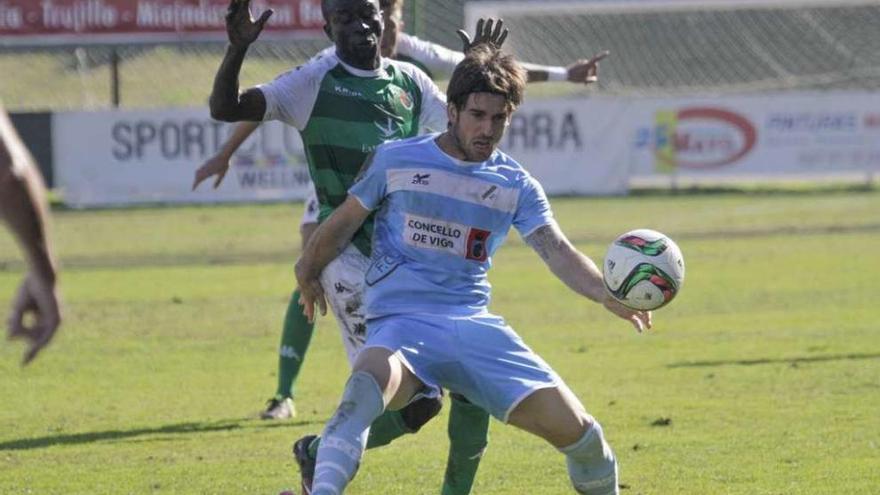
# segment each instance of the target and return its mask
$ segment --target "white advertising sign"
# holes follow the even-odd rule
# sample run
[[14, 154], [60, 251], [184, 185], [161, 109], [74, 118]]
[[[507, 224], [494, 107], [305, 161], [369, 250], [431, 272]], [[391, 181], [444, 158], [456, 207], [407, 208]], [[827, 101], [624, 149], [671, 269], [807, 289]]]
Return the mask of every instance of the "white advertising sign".
[[619, 118], [630, 104], [621, 100], [570, 98], [555, 99], [535, 99], [524, 103], [512, 117], [511, 123], [501, 144], [501, 149], [508, 153], [541, 182], [546, 192], [552, 195], [568, 194], [585, 195], [626, 193], [628, 184], [628, 138], [626, 133], [619, 132], [625, 123]]
[[53, 142], [55, 157], [55, 171], [58, 183], [63, 188], [65, 203], [77, 207], [154, 203], [186, 203], [287, 200], [306, 198], [310, 185], [309, 174], [299, 133], [291, 127], [275, 122], [264, 124], [247, 140], [231, 160], [231, 167], [221, 187], [213, 189], [213, 179], [206, 180], [195, 192], [191, 190], [195, 170], [219, 149], [232, 129], [231, 125], [212, 120], [206, 108], [143, 111], [108, 111], [60, 113], [53, 115]]
[[880, 172], [880, 93], [821, 92], [698, 99], [640, 100], [632, 107], [627, 118], [628, 129], [617, 129], [630, 135], [630, 168], [634, 177], [671, 175], [691, 179], [735, 177], [811, 177]]
[[[527, 102], [515, 113], [500, 148], [524, 165], [551, 195], [624, 194], [631, 182], [675, 177], [690, 180], [804, 178], [880, 173], [880, 93], [831, 92], [707, 98], [649, 99], [602, 98], [538, 99]], [[64, 112], [53, 116], [53, 141], [57, 182], [63, 187], [65, 200], [74, 207], [147, 203], [184, 203], [304, 199], [310, 184], [304, 150], [297, 130], [279, 123], [263, 124], [235, 155], [224, 184], [215, 191], [208, 182], [195, 192], [190, 191], [195, 169], [218, 150], [233, 127], [211, 120], [206, 108], [145, 111]]]
[[[299, 133], [294, 128], [275, 122], [263, 124], [233, 157], [231, 169], [219, 189], [213, 190], [211, 180], [204, 182], [197, 191], [190, 191], [195, 169], [219, 149], [232, 129], [231, 125], [212, 120], [204, 108], [141, 111], [108, 111], [60, 113], [53, 116], [53, 136], [56, 176], [67, 204], [77, 207], [154, 203], [184, 203], [285, 200], [306, 198], [310, 184], [307, 165]], [[586, 106], [575, 100], [539, 100], [523, 106], [515, 115], [502, 146], [539, 179], [549, 194], [609, 194], [626, 192], [627, 170], [615, 166], [625, 157], [626, 139], [624, 135], [604, 136], [600, 130], [614, 120], [611, 112], [600, 111], [607, 101]], [[593, 159], [600, 151], [606, 159]]]

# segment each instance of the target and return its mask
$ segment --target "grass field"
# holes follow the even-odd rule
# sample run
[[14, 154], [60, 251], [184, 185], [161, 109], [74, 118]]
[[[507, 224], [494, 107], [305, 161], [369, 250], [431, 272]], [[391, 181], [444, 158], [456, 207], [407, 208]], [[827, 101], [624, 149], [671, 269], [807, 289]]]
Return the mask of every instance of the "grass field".
[[[577, 245], [598, 259], [613, 236], [635, 227], [653, 227], [678, 240], [687, 261], [687, 281], [679, 299], [656, 314], [656, 331], [644, 336], [563, 288], [514, 234], [496, 258], [494, 307], [555, 367], [603, 424], [620, 460], [623, 495], [720, 494], [875, 494], [880, 492], [880, 316], [876, 285], [880, 269], [880, 192], [847, 192], [784, 194], [725, 194], [553, 200], [558, 219]], [[333, 321], [322, 319], [299, 383], [297, 419], [269, 424], [254, 418], [275, 387], [276, 350], [282, 316], [293, 281], [291, 266], [298, 250], [298, 204], [56, 212], [55, 237], [64, 266], [65, 325], [55, 342], [30, 368], [18, 368], [22, 346], [6, 343], [0, 347], [0, 486], [1, 494], [273, 494], [296, 485], [297, 475], [288, 451], [293, 439], [319, 430], [334, 408], [348, 370]], [[420, 433], [368, 454], [348, 494], [437, 494], [447, 451], [445, 412]], [[476, 483], [474, 494], [570, 493], [562, 456], [539, 440], [494, 422], [491, 440]], [[0, 234], [0, 316], [4, 316], [23, 267], [9, 236]]]

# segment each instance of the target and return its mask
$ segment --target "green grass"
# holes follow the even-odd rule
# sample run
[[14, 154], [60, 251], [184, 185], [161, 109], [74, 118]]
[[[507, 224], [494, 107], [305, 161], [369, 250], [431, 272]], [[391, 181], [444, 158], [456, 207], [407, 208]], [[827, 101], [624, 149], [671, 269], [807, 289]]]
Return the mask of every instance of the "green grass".
[[[514, 234], [495, 260], [493, 310], [506, 316], [525, 339], [555, 367], [603, 425], [620, 459], [624, 494], [875, 494], [880, 483], [880, 334], [876, 284], [880, 261], [872, 247], [880, 243], [880, 192], [828, 191], [816, 193], [682, 195], [553, 200], [558, 219], [578, 246], [598, 259], [613, 236], [634, 227], [653, 227], [678, 240], [687, 261], [687, 283], [676, 302], [656, 314], [656, 331], [641, 336], [561, 286]], [[64, 265], [65, 325], [55, 342], [30, 368], [18, 368], [22, 346], [6, 342], [0, 348], [0, 494], [274, 493], [297, 484], [288, 446], [299, 436], [319, 430], [334, 408], [347, 373], [347, 362], [331, 319], [322, 319], [299, 383], [298, 418], [272, 424], [253, 419], [275, 387], [276, 350], [283, 311], [293, 283], [291, 264], [298, 251], [298, 206], [266, 205], [55, 212], [55, 241]], [[447, 450], [445, 412], [416, 435], [368, 453], [349, 494], [437, 494]], [[489, 447], [478, 476], [475, 494], [570, 493], [562, 456], [537, 439], [494, 422]], [[23, 268], [10, 236], [0, 235], [0, 314], [3, 318]], [[671, 420], [667, 426], [652, 425], [662, 417]]]

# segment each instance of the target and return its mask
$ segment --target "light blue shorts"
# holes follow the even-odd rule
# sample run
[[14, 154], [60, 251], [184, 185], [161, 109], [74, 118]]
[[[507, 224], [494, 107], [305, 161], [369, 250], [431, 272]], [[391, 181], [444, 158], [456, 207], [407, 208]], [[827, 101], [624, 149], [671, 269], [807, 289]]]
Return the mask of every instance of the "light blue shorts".
[[381, 347], [396, 353], [414, 374], [438, 394], [441, 387], [463, 395], [471, 402], [483, 408], [499, 420], [507, 422], [510, 413], [521, 401], [537, 390], [561, 385], [562, 381], [546, 362], [533, 352], [503, 319], [495, 315], [484, 314], [470, 317], [452, 317], [433, 315], [394, 315], [367, 321], [368, 335], [365, 347]]

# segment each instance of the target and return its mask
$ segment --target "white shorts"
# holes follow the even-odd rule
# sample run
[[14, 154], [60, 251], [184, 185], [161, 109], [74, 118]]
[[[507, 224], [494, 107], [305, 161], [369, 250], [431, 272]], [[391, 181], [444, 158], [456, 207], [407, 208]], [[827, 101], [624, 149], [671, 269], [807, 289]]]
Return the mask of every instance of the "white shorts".
[[304, 211], [301, 220], [300, 225], [313, 224], [319, 223], [318, 222], [320, 210], [316, 192], [313, 183], [310, 187], [310, 191], [304, 202]]
[[354, 364], [355, 357], [366, 341], [366, 327], [364, 300], [365, 284], [364, 279], [366, 271], [370, 264], [370, 259], [364, 255], [354, 246], [350, 244], [345, 250], [325, 267], [320, 277], [320, 281], [329, 305], [337, 321], [348, 357], [350, 365]]

